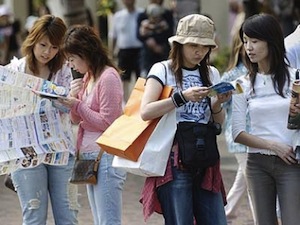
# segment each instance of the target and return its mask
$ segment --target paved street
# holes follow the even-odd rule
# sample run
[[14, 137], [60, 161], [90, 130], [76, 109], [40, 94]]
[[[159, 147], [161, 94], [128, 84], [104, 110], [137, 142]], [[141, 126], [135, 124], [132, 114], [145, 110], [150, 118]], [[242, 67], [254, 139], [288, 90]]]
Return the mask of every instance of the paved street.
[[[161, 215], [155, 214], [145, 223], [143, 220], [141, 203], [138, 202], [143, 183], [145, 178], [129, 174], [126, 182], [123, 194], [124, 195], [123, 220], [123, 225], [163, 225], [163, 220]], [[6, 188], [3, 184], [3, 176], [0, 176], [0, 225], [21, 225], [21, 214], [17, 196], [15, 193]], [[220, 136], [219, 141], [219, 145], [221, 156], [222, 172], [225, 185], [227, 192], [230, 187], [234, 179], [236, 167], [237, 167], [236, 162], [232, 155], [227, 152], [224, 142], [223, 136]], [[84, 186], [79, 186], [79, 202], [81, 206], [79, 214], [79, 225], [92, 225], [92, 218]], [[231, 225], [253, 225], [247, 200], [246, 195], [245, 195], [241, 203], [241, 207], [239, 209], [239, 217], [237, 221]], [[54, 223], [49, 208], [49, 220], [48, 225], [54, 225]]]

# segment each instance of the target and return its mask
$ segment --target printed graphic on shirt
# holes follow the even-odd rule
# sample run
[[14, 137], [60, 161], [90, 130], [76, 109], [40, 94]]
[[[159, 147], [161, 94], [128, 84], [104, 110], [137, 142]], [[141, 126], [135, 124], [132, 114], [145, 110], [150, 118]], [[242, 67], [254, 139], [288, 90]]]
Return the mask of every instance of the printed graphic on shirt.
[[[178, 109], [180, 118], [180, 121], [192, 121], [200, 123], [207, 123], [209, 119], [210, 115], [210, 109], [208, 103], [208, 99], [203, 99], [198, 102], [192, 102], [190, 101], [180, 108]], [[185, 90], [191, 87], [198, 86], [203, 86], [198, 70], [194, 71], [184, 71], [183, 78], [183, 82], [182, 89]], [[178, 91], [178, 88], [175, 90]]]

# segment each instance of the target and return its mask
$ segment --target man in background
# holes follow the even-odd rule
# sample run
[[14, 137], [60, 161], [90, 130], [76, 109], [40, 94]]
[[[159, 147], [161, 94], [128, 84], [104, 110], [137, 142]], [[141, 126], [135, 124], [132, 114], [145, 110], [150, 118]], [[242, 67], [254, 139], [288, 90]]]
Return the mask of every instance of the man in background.
[[136, 33], [137, 27], [137, 20], [138, 14], [144, 11], [140, 8], [135, 7], [135, 0], [122, 0], [125, 8], [115, 13], [113, 17], [113, 24], [111, 36], [113, 41], [112, 44], [112, 53], [117, 55], [118, 65], [123, 71], [122, 78], [124, 90], [124, 98], [125, 102], [127, 101], [131, 90], [130, 86], [131, 78], [132, 73], [134, 72], [136, 80], [140, 75], [141, 71], [140, 64], [140, 53], [142, 45], [141, 41], [137, 39]]

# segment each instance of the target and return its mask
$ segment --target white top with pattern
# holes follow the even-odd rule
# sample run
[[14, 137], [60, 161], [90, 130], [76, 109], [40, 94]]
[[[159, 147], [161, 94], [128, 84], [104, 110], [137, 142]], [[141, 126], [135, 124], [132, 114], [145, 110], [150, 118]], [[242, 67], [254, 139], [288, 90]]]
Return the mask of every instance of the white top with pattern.
[[[208, 103], [208, 99], [203, 99], [198, 102], [192, 102], [190, 101], [184, 105], [176, 109], [176, 116], [177, 122], [184, 121], [190, 121], [207, 124], [210, 119], [211, 113]], [[148, 77], [156, 77], [162, 83], [173, 87], [175, 92], [182, 88], [176, 86], [175, 77], [172, 73], [168, 65], [171, 61], [164, 61], [154, 64], [148, 74]], [[198, 69], [192, 70], [182, 69], [183, 75], [183, 79], [182, 90], [185, 90], [193, 86], [203, 86]], [[213, 84], [220, 82], [220, 75], [218, 70], [214, 67], [210, 66], [210, 79]], [[163, 64], [166, 66], [164, 68]], [[168, 78], [166, 82], [166, 77]], [[167, 77], [166, 75], [167, 70]]]

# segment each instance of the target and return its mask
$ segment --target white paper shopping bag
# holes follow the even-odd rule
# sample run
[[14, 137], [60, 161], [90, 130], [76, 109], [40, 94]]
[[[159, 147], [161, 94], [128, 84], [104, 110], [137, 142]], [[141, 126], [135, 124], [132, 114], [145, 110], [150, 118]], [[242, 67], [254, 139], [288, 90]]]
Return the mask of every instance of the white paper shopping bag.
[[112, 166], [114, 167], [123, 169], [130, 173], [146, 177], [159, 176], [163, 176], [165, 172], [170, 152], [173, 142], [176, 130], [176, 113], [175, 109], [170, 112], [166, 114], [161, 118], [156, 127], [152, 133], [145, 146], [141, 154], [136, 162], [118, 156], [114, 156]]

